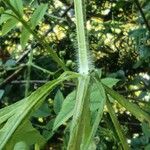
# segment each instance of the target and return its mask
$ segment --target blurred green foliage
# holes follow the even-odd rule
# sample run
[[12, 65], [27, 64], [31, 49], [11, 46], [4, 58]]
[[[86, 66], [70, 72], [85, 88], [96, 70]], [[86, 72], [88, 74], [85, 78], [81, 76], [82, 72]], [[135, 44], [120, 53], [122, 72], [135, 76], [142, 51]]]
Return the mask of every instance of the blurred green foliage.
[[[102, 77], [114, 77], [120, 80], [114, 88], [123, 95], [140, 106], [150, 114], [150, 4], [149, 0], [125, 0], [91, 0], [87, 2], [87, 25], [89, 37], [90, 47], [96, 68], [102, 68]], [[27, 64], [29, 60], [29, 55], [32, 51], [33, 55], [32, 62], [37, 66], [31, 66], [28, 92], [30, 93], [49, 80], [57, 78], [62, 71], [49, 56], [49, 51], [42, 48], [41, 44], [34, 40], [32, 36], [28, 35], [28, 39], [20, 44], [20, 38], [22, 34], [23, 27], [16, 22], [12, 30], [9, 30], [8, 34], [2, 35], [2, 31], [4, 30], [5, 16], [1, 14], [0, 21], [0, 106], [1, 108], [11, 104], [21, 99], [25, 96], [26, 82], [29, 77]], [[75, 29], [73, 2], [66, 0], [29, 0], [31, 1], [23, 0], [24, 8], [24, 19], [29, 20], [35, 9], [41, 3], [47, 4], [48, 8], [44, 17], [37, 26], [33, 27], [34, 31], [44, 38], [48, 42], [50, 47], [60, 56], [70, 70], [77, 70], [76, 51], [77, 45]], [[33, 115], [32, 120], [33, 126], [37, 128], [48, 141], [46, 146], [55, 149], [65, 148], [68, 138], [68, 125], [66, 129], [66, 124], [60, 127], [54, 136], [52, 131], [54, 119], [62, 107], [62, 102], [69, 93], [74, 90], [75, 85], [71, 82], [65, 82], [51, 93], [46, 101], [37, 112]], [[119, 105], [115, 103], [113, 104], [122, 127], [125, 132], [132, 149], [137, 150], [143, 149], [147, 150], [150, 149], [150, 129], [146, 123], [140, 124], [132, 115]], [[105, 110], [104, 117], [97, 132], [95, 140], [98, 144], [99, 150], [112, 149], [120, 149], [116, 132], [108, 115], [107, 110]], [[0, 0], [0, 13], [7, 11], [7, 7]], [[66, 133], [64, 137], [64, 132]]]

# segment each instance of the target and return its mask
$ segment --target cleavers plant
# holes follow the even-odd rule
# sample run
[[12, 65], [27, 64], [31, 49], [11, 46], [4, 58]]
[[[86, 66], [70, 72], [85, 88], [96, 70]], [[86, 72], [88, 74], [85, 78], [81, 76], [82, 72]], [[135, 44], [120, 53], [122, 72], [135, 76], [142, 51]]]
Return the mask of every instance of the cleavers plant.
[[[67, 80], [77, 79], [77, 89], [69, 94], [64, 101], [60, 111], [57, 116], [53, 125], [53, 129], [52, 134], [54, 134], [56, 130], [70, 118], [72, 117], [70, 128], [70, 137], [68, 143], [67, 150], [92, 150], [96, 149], [96, 145], [94, 138], [100, 122], [103, 116], [104, 108], [106, 107], [120, 141], [121, 147], [125, 150], [130, 149], [124, 134], [115, 114], [110, 97], [117, 101], [121, 105], [133, 114], [138, 120], [148, 122], [150, 125], [150, 116], [137, 105], [130, 102], [110, 88], [117, 83], [118, 79], [107, 78], [101, 79], [101, 70], [94, 68], [89, 48], [88, 35], [86, 25], [86, 0], [74, 0], [75, 16], [77, 43], [78, 46], [77, 51], [78, 73], [69, 71], [64, 62], [58, 56], [56, 52], [50, 48], [48, 43], [42, 36], [35, 32], [35, 28], [43, 18], [48, 8], [46, 4], [42, 4], [36, 8], [29, 21], [23, 20], [23, 4], [22, 0], [2, 0], [3, 4], [6, 6], [7, 10], [3, 10], [1, 15], [2, 23], [2, 32], [3, 36], [9, 32], [19, 21], [22, 25], [22, 29], [20, 42], [23, 48], [25, 48], [31, 34], [36, 41], [40, 43], [45, 50], [49, 51], [51, 58], [65, 71], [59, 77], [47, 83], [39, 88], [28, 96], [29, 83], [27, 81], [26, 95], [24, 99], [17, 102], [0, 110], [0, 149], [8, 150], [13, 149], [18, 150], [22, 148], [27, 149], [32, 145], [35, 145], [35, 149], [42, 148], [46, 141], [35, 128], [33, 128], [29, 120], [32, 115], [42, 104], [51, 91], [57, 86]], [[32, 63], [32, 53], [31, 53], [27, 64], [29, 73], [32, 66], [42, 70], [42, 69]], [[95, 100], [94, 93], [98, 98], [98, 106], [93, 109], [93, 101]], [[51, 72], [46, 70], [46, 72], [51, 73]], [[92, 115], [96, 113], [96, 115]]]

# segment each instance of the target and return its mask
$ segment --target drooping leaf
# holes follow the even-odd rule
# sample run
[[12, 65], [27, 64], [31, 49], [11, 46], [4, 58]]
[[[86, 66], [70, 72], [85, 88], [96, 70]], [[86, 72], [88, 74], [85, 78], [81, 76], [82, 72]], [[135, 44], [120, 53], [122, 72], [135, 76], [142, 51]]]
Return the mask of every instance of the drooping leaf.
[[45, 14], [46, 10], [47, 10], [48, 6], [47, 4], [40, 4], [42, 5], [38, 6], [38, 9], [37, 7], [33, 14], [30, 21], [31, 27], [34, 29], [42, 19]]
[[2, 35], [4, 36], [5, 35], [15, 27], [18, 22], [19, 21], [14, 18], [11, 18], [7, 20], [6, 23], [3, 24], [2, 29]]
[[22, 0], [10, 0], [10, 4], [14, 7], [21, 16], [23, 15], [23, 4]]
[[62, 104], [64, 100], [64, 98], [62, 93], [59, 89], [55, 96], [54, 101], [54, 110], [57, 115], [60, 111], [62, 106]]
[[128, 101], [128, 100], [121, 95], [115, 91], [104, 85], [104, 87], [107, 93], [113, 98], [118, 101], [119, 105], [120, 104], [133, 114], [138, 120], [143, 121], [147, 121], [150, 125], [150, 115], [144, 111], [137, 105]]

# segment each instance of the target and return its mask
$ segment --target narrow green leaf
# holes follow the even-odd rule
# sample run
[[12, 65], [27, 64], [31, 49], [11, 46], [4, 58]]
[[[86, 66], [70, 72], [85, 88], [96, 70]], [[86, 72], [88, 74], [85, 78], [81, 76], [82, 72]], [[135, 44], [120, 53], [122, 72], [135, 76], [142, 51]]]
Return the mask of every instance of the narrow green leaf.
[[104, 85], [104, 87], [107, 93], [113, 98], [118, 101], [118, 103], [122, 105], [124, 107], [135, 116], [138, 120], [143, 121], [147, 121], [150, 125], [150, 115], [148, 114], [144, 111], [137, 105], [133, 103], [129, 102], [130, 101], [126, 99], [121, 95], [108, 87]]
[[62, 93], [59, 89], [55, 96], [54, 101], [54, 110], [57, 115], [60, 111], [64, 100], [64, 98]]
[[47, 4], [40, 4], [42, 5], [38, 6], [38, 9], [37, 7], [33, 14], [30, 21], [31, 27], [34, 29], [42, 19], [45, 14], [46, 10], [47, 10], [48, 6]]
[[115, 111], [113, 109], [113, 107], [112, 107], [110, 102], [108, 98], [107, 97], [106, 103], [108, 110], [109, 114], [114, 125], [115, 129], [117, 133], [121, 143], [124, 150], [129, 150], [129, 145], [128, 147], [127, 141], [123, 132], [119, 123], [115, 114]]
[[10, 4], [14, 7], [21, 16], [23, 15], [23, 4], [22, 0], [10, 0]]
[[29, 39], [31, 34], [30, 33], [24, 26], [21, 33], [20, 43], [23, 49], [24, 49]]
[[10, 105], [4, 108], [0, 109], [0, 124], [1, 124], [6, 121], [8, 120], [6, 119], [8, 119], [12, 116], [14, 115], [17, 110], [17, 108], [18, 110], [20, 106], [21, 108], [22, 104], [23, 106], [24, 100], [20, 100], [22, 101], [19, 101], [12, 105]]
[[19, 21], [14, 18], [11, 18], [7, 20], [5, 24], [4, 22], [4, 25], [2, 27], [2, 35], [4, 36], [5, 35], [15, 27], [18, 22]]

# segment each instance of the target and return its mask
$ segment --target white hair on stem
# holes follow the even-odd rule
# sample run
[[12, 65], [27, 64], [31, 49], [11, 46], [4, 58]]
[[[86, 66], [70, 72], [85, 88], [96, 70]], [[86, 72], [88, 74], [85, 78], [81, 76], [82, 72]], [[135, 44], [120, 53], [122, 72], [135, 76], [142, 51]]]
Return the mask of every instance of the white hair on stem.
[[85, 21], [86, 19], [84, 11], [85, 8], [83, 7], [85, 6], [81, 0], [76, 0], [75, 6], [75, 10], [76, 26], [77, 35], [78, 51], [77, 59], [78, 61], [78, 66], [79, 70], [78, 68], [80, 74], [88, 74], [91, 69], [92, 65], [92, 61], [91, 60], [92, 58], [90, 57], [89, 46], [87, 35], [86, 27], [85, 22], [87, 21]]

